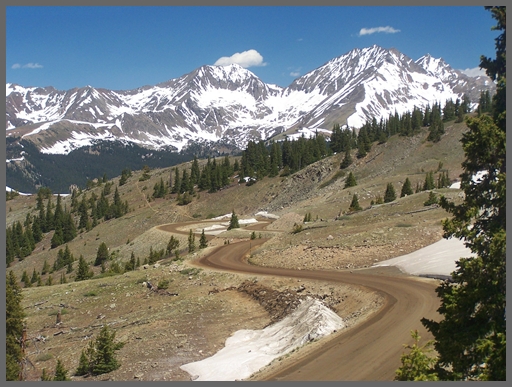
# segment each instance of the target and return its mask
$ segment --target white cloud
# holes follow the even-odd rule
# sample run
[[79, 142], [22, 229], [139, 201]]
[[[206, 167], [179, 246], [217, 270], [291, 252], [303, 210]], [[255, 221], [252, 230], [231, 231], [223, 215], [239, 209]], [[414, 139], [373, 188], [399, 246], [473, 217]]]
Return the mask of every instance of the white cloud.
[[298, 77], [300, 74], [300, 72], [298, 71], [292, 71], [291, 73], [290, 71], [290, 76], [294, 77]]
[[40, 64], [36, 63], [28, 63], [24, 65], [18, 64], [20, 63], [16, 63], [11, 66], [12, 69], [26, 68], [31, 69], [35, 69], [42, 68], [44, 67]]
[[370, 35], [376, 33], [397, 33], [401, 31], [399, 30], [389, 26], [384, 26], [386, 27], [363, 28], [359, 31], [359, 36], [368, 35]]
[[237, 64], [245, 68], [256, 66], [266, 66], [267, 63], [263, 62], [263, 58], [255, 49], [251, 49], [240, 53], [236, 53], [229, 57], [222, 57], [217, 60], [213, 65], [224, 66], [232, 64]]
[[468, 76], [473, 77], [482, 76], [486, 76], [486, 74], [485, 70], [484, 70], [479, 67], [474, 67], [476, 68], [468, 68], [464, 70], [460, 70], [462, 73]]
[[29, 69], [43, 68], [43, 66], [37, 63], [28, 63], [24, 65], [23, 68], [31, 68]]

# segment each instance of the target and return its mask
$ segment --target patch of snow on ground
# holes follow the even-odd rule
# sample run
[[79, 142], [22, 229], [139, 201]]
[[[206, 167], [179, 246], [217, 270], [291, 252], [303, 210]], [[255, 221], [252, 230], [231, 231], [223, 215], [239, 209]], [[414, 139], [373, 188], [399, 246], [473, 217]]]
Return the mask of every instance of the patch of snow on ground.
[[220, 220], [231, 219], [232, 214], [230, 213], [228, 214], [223, 215], [213, 218], [211, 219], [213, 220]]
[[260, 211], [255, 214], [255, 216], [266, 217], [264, 218], [275, 219], [279, 219], [279, 216], [273, 214], [269, 214], [267, 211]]
[[33, 194], [26, 193], [22, 193], [17, 191], [13, 189], [8, 186], [6, 186], [6, 192], [13, 192], [11, 191], [17, 192], [20, 194], [18, 195], [26, 196], [30, 196]]
[[239, 224], [249, 224], [258, 223], [258, 221], [257, 220], [253, 218], [248, 218], [250, 219], [239, 219]]
[[313, 299], [306, 299], [293, 312], [282, 320], [261, 330], [239, 330], [226, 340], [225, 347], [211, 357], [195, 362], [182, 365], [180, 368], [189, 373], [194, 381], [233, 381], [247, 378], [275, 359], [310, 341], [330, 334], [345, 327], [344, 322], [340, 317], [317, 300]]
[[443, 278], [446, 276], [450, 276], [452, 272], [456, 270], [456, 263], [459, 259], [473, 256], [471, 250], [465, 246], [462, 240], [454, 238], [443, 239], [435, 243], [408, 254], [374, 264], [374, 266], [396, 266], [405, 272], [413, 275], [430, 276], [439, 276]]

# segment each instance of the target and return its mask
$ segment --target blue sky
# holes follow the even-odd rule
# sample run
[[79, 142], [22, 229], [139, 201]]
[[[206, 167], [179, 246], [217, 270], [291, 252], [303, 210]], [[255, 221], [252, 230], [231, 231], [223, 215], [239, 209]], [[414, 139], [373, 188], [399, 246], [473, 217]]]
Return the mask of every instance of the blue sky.
[[478, 68], [480, 55], [495, 57], [494, 39], [499, 33], [490, 29], [496, 22], [482, 6], [461, 7], [457, 6], [435, 7], [400, 6], [274, 7], [216, 7], [197, 6], [193, 7], [159, 6], [144, 7], [12, 6], [6, 8], [6, 82], [29, 86], [53, 86], [61, 90], [90, 85], [97, 88], [128, 90], [147, 85], [152, 85], [182, 76], [201, 66], [236, 62], [249, 69], [265, 82], [285, 87], [298, 77], [355, 48], [364, 48], [375, 44], [385, 48], [395, 48], [415, 60], [427, 53], [437, 58], [441, 57], [455, 69]]

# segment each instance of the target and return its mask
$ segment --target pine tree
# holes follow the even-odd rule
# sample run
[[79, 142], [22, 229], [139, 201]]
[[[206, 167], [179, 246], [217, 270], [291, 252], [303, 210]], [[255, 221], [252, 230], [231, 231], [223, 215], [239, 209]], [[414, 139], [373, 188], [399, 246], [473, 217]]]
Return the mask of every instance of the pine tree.
[[233, 209], [229, 225], [227, 229], [228, 230], [229, 230], [241, 227], [239, 225], [239, 221], [237, 215], [236, 215], [234, 210]]
[[76, 237], [77, 233], [76, 225], [75, 225], [72, 214], [69, 212], [65, 212], [63, 216], [63, 223], [62, 227], [63, 233], [62, 237], [63, 239], [63, 243], [66, 243], [71, 241]]
[[175, 173], [174, 184], [172, 188], [171, 193], [175, 194], [179, 194], [181, 189], [181, 179], [180, 177], [178, 168], [177, 167], [173, 170], [175, 170]]
[[433, 175], [433, 171], [430, 171], [426, 173], [426, 175], [425, 180], [423, 186], [423, 191], [432, 190], [435, 188], [434, 178]]
[[[496, 59], [490, 59], [482, 56], [480, 65], [497, 84], [497, 90], [492, 103], [492, 117], [487, 115], [467, 119], [468, 131], [464, 133], [461, 141], [466, 158], [462, 164], [461, 187], [465, 194], [462, 204], [455, 204], [442, 197], [440, 205], [454, 217], [443, 222], [445, 238], [456, 237], [462, 239], [475, 256], [460, 259], [450, 282], [443, 282], [436, 290], [442, 302], [438, 310], [442, 318], [435, 321], [425, 319], [421, 321], [435, 337], [435, 348], [439, 356], [436, 365], [440, 379], [453, 380], [506, 380], [506, 167], [506, 6], [501, 6], [485, 7], [498, 22], [494, 29], [503, 31], [496, 39]], [[473, 176], [480, 171], [487, 171], [480, 182], [473, 181]]]
[[80, 215], [78, 227], [80, 229], [86, 229], [89, 218], [88, 215], [88, 207], [87, 202], [86, 195], [84, 194], [78, 208], [79, 215]]
[[91, 271], [89, 265], [86, 261], [82, 255], [80, 255], [78, 263], [78, 266], [77, 271], [75, 277], [75, 281], [81, 281], [86, 280], [90, 278], [92, 278], [93, 274], [92, 269]]
[[9, 381], [21, 380], [23, 353], [21, 343], [24, 328], [23, 323], [25, 316], [21, 303], [23, 296], [16, 277], [12, 270], [6, 277], [6, 301], [5, 305], [6, 349], [6, 380]]
[[96, 258], [94, 264], [94, 266], [98, 266], [106, 262], [109, 258], [109, 254], [108, 249], [105, 243], [106, 242], [102, 242], [98, 248]]
[[340, 165], [340, 169], [344, 169], [351, 165], [353, 161], [351, 156], [350, 153], [350, 149], [348, 149], [345, 151], [345, 155]]
[[90, 375], [99, 375], [113, 371], [119, 368], [120, 364], [117, 359], [115, 352], [123, 347], [124, 343], [121, 342], [115, 343], [115, 331], [111, 331], [106, 324], [102, 328], [98, 336], [95, 341], [90, 341], [86, 350], [82, 350], [77, 370], [75, 371], [75, 375], [79, 376]]
[[195, 235], [192, 230], [192, 229], [189, 230], [188, 245], [188, 252], [190, 253], [194, 252], [196, 248], [195, 243]]
[[347, 188], [352, 187], [357, 185], [357, 183], [355, 177], [352, 172], [350, 172], [346, 180], [344, 188]]
[[48, 273], [50, 269], [50, 267], [46, 259], [45, 259], [43, 263], [42, 270], [41, 269], [41, 274], [44, 275]]
[[106, 324], [101, 330], [95, 342], [95, 353], [92, 370], [92, 374], [97, 375], [110, 372], [120, 367], [120, 363], [116, 360], [115, 351], [123, 347], [123, 343], [115, 343], [115, 331], [111, 332]]
[[58, 359], [57, 362], [55, 371], [55, 375], [53, 379], [53, 381], [67, 381], [71, 380], [67, 377], [67, 372], [68, 372], [64, 367], [60, 359]]
[[38, 278], [39, 277], [37, 272], [36, 271], [34, 267], [33, 271], [32, 276], [30, 281], [32, 285], [33, 284], [37, 282]]
[[384, 203], [388, 203], [393, 201], [396, 200], [396, 193], [394, 187], [392, 183], [388, 183], [386, 189], [384, 196]]
[[401, 361], [402, 365], [396, 372], [394, 381], [435, 381], [439, 379], [436, 373], [432, 368], [435, 364], [437, 359], [433, 356], [430, 355], [434, 341], [429, 341], [420, 348], [419, 343], [420, 337], [417, 330], [411, 332], [411, 335], [414, 340], [414, 344], [412, 346], [404, 345], [405, 349], [410, 349], [410, 353], [401, 355]]
[[83, 376], [88, 375], [91, 371], [92, 366], [87, 355], [85, 350], [82, 350], [81, 355], [79, 360], [79, 364], [75, 372], [76, 377], [77, 376]]
[[43, 368], [41, 377], [41, 381], [50, 381], [52, 380], [51, 376], [47, 374], [46, 368]]
[[208, 242], [203, 229], [202, 232], [200, 239], [199, 248], [202, 249], [207, 247], [208, 246]]
[[170, 255], [178, 248], [180, 243], [178, 239], [173, 236], [171, 236], [166, 248], [166, 251], [168, 255]]
[[349, 211], [357, 211], [362, 210], [362, 208], [359, 203], [358, 200], [358, 198], [356, 194], [353, 194], [352, 201], [349, 208]]
[[424, 202], [424, 206], [428, 206], [439, 203], [438, 202], [438, 199], [436, 194], [432, 191], [430, 191], [429, 194], [428, 199]]
[[401, 193], [400, 197], [404, 197], [410, 195], [414, 194], [413, 193], [412, 187], [409, 178], [406, 178], [406, 179], [402, 187]]
[[28, 277], [26, 270], [24, 270], [22, 274], [21, 281], [22, 282], [23, 282], [25, 287], [30, 287], [31, 283]]

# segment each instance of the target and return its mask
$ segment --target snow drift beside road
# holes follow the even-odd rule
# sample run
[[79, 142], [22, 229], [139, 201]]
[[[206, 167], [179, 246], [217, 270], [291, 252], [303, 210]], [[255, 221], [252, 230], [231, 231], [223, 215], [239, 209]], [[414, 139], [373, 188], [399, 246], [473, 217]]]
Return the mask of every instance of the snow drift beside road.
[[435, 243], [408, 254], [377, 263], [373, 266], [396, 266], [405, 272], [413, 275], [432, 276], [437, 276], [443, 278], [450, 275], [456, 268], [456, 261], [462, 258], [470, 257], [474, 254], [465, 246], [463, 241], [456, 238], [443, 239]]
[[344, 327], [343, 319], [316, 299], [309, 298], [301, 303], [294, 311], [282, 320], [262, 330], [239, 330], [226, 340], [225, 347], [211, 357], [195, 362], [182, 365], [180, 368], [189, 373], [194, 381], [233, 381], [247, 378], [273, 360], [312, 340], [328, 335]]

